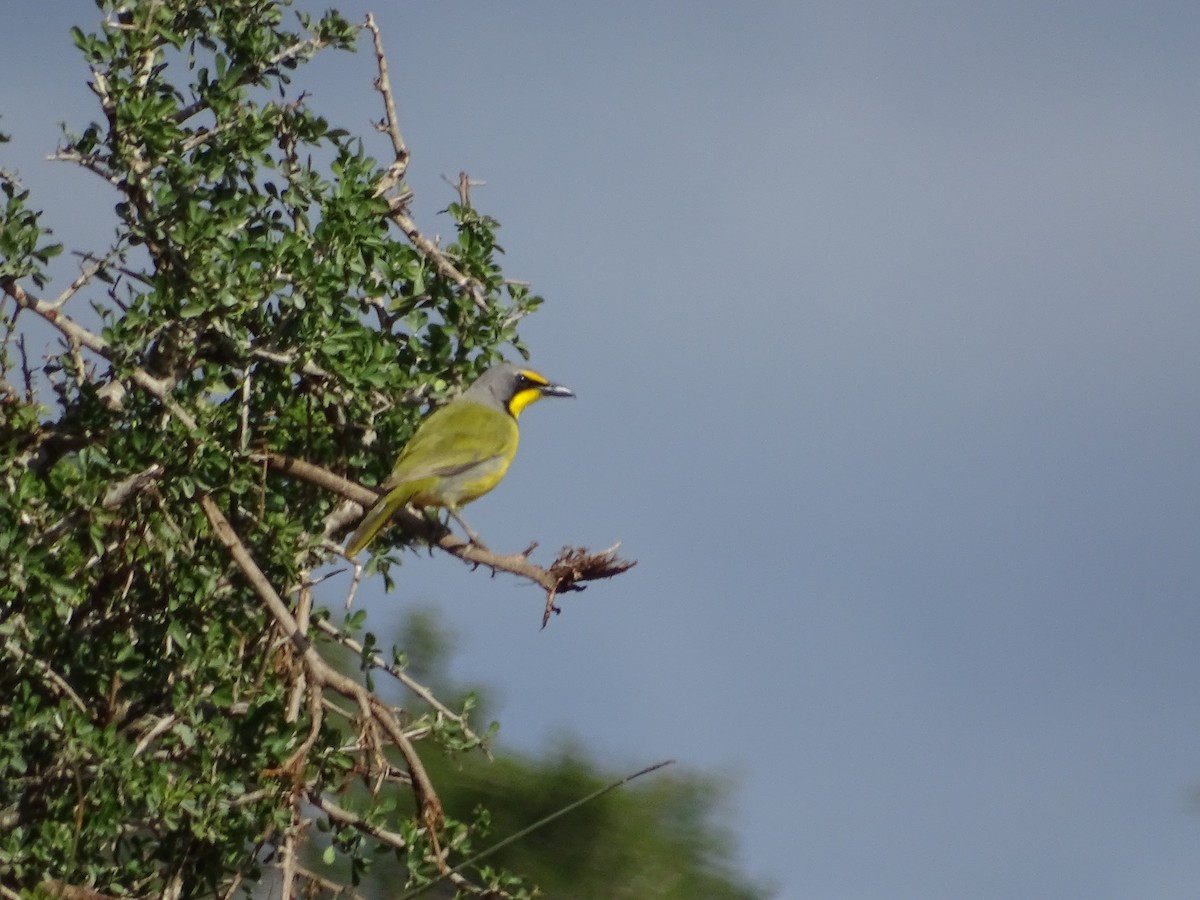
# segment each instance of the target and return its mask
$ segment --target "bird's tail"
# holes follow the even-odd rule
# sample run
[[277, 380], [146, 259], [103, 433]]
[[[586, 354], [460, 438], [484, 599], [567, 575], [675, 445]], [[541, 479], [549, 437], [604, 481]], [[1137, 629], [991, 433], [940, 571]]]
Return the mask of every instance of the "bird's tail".
[[372, 541], [385, 526], [393, 514], [410, 500], [414, 492], [411, 485], [402, 484], [393, 488], [371, 507], [350, 537], [345, 549], [345, 556], [354, 557]]

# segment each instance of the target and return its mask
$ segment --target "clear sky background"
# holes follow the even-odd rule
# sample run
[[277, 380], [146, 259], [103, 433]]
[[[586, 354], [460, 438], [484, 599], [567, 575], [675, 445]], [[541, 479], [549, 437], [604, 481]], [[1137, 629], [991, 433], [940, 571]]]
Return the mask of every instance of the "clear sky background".
[[[564, 613], [542, 632], [537, 589], [438, 557], [412, 556], [392, 597], [373, 585], [363, 598], [381, 618], [412, 603], [436, 603], [460, 635], [457, 676], [494, 686], [504, 745], [535, 752], [568, 734], [619, 770], [667, 758], [734, 779], [729, 817], [746, 871], [779, 887], [779, 898], [1057, 898], [1193, 900], [1200, 895], [1200, 157], [1200, 7], [1193, 2], [963, 2], [427, 3], [375, 2], [389, 52], [420, 221], [432, 232], [460, 169], [485, 182], [473, 199], [502, 222], [509, 276], [530, 279], [549, 302], [523, 329], [539, 369], [576, 389], [578, 400], [540, 404], [523, 417], [523, 448], [506, 482], [470, 510], [471, 523], [498, 549], [623, 542], [637, 569], [563, 600]], [[57, 120], [81, 125], [97, 114], [65, 26], [96, 18], [90, 2], [10, 4], [0, 36], [0, 129], [14, 134], [0, 162], [18, 170], [69, 247], [99, 245], [110, 225], [95, 214], [113, 200], [98, 178], [41, 158], [55, 147]], [[327, 55], [300, 79], [317, 107], [364, 133], [380, 113], [371, 54]], [[355, 20], [369, 7], [357, 0], [339, 7]]]

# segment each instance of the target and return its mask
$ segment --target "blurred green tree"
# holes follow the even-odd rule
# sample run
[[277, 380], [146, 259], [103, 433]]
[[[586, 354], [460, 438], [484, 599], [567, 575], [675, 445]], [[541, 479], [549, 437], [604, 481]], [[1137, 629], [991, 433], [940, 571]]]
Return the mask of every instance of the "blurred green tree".
[[[770, 893], [735, 870], [731, 831], [721, 827], [726, 786], [716, 777], [668, 769], [644, 781], [602, 795], [488, 856], [483, 863], [523, 874], [550, 900], [609, 900], [616, 898], [657, 898], [661, 900], [754, 900]], [[429, 770], [449, 810], [479, 810], [488, 835], [479, 842], [484, 846], [515, 834], [616, 781], [618, 776], [602, 768], [578, 743], [567, 738], [536, 758], [498, 748], [494, 761], [477, 754], [440, 756], [429, 759]], [[440, 696], [458, 698], [454, 705], [469, 705], [482, 720], [490, 719], [486, 687], [456, 685], [446, 675], [456, 642], [433, 609], [415, 609], [406, 614], [397, 643], [411, 649], [407, 666]]]

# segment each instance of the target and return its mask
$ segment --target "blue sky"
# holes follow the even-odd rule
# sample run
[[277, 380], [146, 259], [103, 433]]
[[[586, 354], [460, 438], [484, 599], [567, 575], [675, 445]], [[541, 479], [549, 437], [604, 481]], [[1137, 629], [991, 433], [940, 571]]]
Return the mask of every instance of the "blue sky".
[[[667, 758], [734, 778], [731, 821], [746, 871], [778, 885], [780, 898], [1194, 898], [1200, 890], [1200, 653], [1200, 354], [1200, 7], [1188, 3], [865, 2], [745, 4], [376, 4], [397, 89], [418, 219], [433, 231], [460, 169], [483, 181], [475, 203], [502, 221], [509, 275], [530, 280], [550, 302], [524, 329], [539, 368], [577, 390], [577, 401], [540, 405], [523, 416], [523, 448], [505, 484], [471, 508], [470, 522], [497, 547], [623, 544], [640, 565], [625, 577], [564, 599], [564, 613], [540, 633], [537, 591], [439, 558], [413, 557], [392, 597], [373, 587], [364, 598], [381, 617], [410, 603], [435, 603], [460, 634], [458, 676], [496, 686], [503, 742], [532, 752], [568, 734], [619, 769]], [[21, 173], [70, 247], [99, 244], [108, 229], [87, 212], [112, 200], [94, 177], [39, 159], [54, 148], [57, 120], [80, 124], [96, 114], [65, 26], [95, 17], [90, 2], [14, 7], [0, 42], [0, 129], [14, 134], [0, 161]], [[314, 104], [357, 130], [379, 115], [370, 54], [324, 57], [303, 80]], [[357, 2], [340, 6], [353, 19], [370, 7]]]

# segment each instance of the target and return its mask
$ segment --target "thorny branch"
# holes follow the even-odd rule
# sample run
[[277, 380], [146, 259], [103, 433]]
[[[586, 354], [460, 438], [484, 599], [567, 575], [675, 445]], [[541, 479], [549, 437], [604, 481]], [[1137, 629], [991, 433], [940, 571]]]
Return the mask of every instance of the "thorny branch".
[[[387, 133], [392, 143], [394, 159], [376, 189], [376, 196], [387, 195], [398, 187], [408, 166], [410, 155], [401, 135], [381, 35], [373, 16], [369, 14], [364, 25], [372, 34], [378, 71], [375, 86], [383, 98], [386, 117], [380, 128]], [[404, 233], [412, 245], [431, 261], [440, 274], [470, 296], [480, 310], [486, 312], [487, 308], [482, 287], [478, 282], [462, 273], [434, 242], [425, 236], [406, 212], [411, 197], [406, 191], [389, 197], [389, 217]]]
[[[560, 611], [553, 601], [560, 594], [585, 589], [585, 582], [613, 577], [633, 567], [637, 563], [617, 557], [618, 544], [597, 553], [582, 548], [564, 547], [551, 565], [545, 569], [529, 561], [529, 557], [537, 545], [533, 544], [518, 554], [498, 554], [462, 539], [447, 529], [404, 508], [394, 515], [393, 521], [405, 531], [474, 566], [486, 566], [494, 572], [506, 572], [532, 581], [547, 592], [547, 601], [543, 619], [544, 628], [551, 614]], [[266, 453], [265, 458], [269, 468], [282, 474], [290, 475], [333, 492], [366, 509], [379, 497], [376, 492], [311, 463], [275, 453]], [[353, 518], [336, 519], [327, 530], [331, 532], [352, 523]]]
[[398, 116], [391, 88], [387, 62], [382, 43], [382, 37], [372, 12], [367, 14], [365, 26], [372, 34], [373, 42], [379, 74], [376, 81], [376, 87], [381, 93], [385, 106], [385, 118], [379, 127], [388, 134], [393, 146], [395, 160], [388, 170], [387, 177], [380, 185], [389, 189], [399, 185], [405, 175], [409, 160], [409, 152], [400, 133]]

